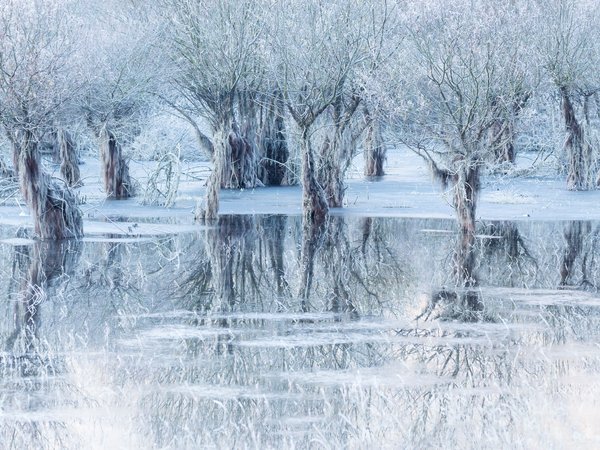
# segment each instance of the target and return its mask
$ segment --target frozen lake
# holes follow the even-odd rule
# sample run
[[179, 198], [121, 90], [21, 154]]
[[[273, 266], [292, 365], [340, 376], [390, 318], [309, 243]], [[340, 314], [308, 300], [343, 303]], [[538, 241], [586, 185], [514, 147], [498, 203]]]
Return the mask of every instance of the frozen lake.
[[282, 215], [224, 216], [217, 227], [176, 225], [153, 235], [149, 226], [161, 226], [125, 215], [110, 220], [126, 233], [107, 233], [100, 227], [81, 243], [49, 244], [14, 238], [14, 229], [5, 225], [0, 253], [0, 293], [0, 441], [5, 448], [565, 448], [600, 447], [600, 312], [598, 244], [600, 221], [480, 221], [474, 269], [479, 285], [467, 291], [453, 288], [452, 265], [457, 239], [454, 221], [439, 219], [334, 216], [323, 234], [314, 238], [310, 261], [301, 259], [303, 236], [299, 217]]

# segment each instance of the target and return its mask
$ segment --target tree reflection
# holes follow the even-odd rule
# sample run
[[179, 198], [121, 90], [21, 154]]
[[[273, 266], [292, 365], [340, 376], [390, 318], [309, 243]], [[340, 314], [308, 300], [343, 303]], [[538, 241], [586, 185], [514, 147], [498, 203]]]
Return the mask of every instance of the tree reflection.
[[[317, 233], [305, 233], [300, 218], [277, 216], [223, 217], [219, 223], [198, 232], [134, 244], [117, 239], [86, 244], [83, 264], [40, 255], [43, 247], [27, 246], [14, 253], [14, 300], [23, 300], [14, 314], [19, 320], [2, 339], [6, 350], [2, 365], [2, 407], [12, 413], [39, 412], [40, 416], [0, 424], [0, 438], [11, 437], [17, 426], [20, 447], [66, 447], [78, 439], [76, 419], [52, 416], [56, 408], [73, 408], [103, 430], [123, 430], [138, 446], [166, 448], [209, 447], [310, 447], [322, 443], [338, 448], [377, 447], [393, 441], [406, 448], [460, 446], [472, 438], [485, 447], [514, 447], [541, 399], [553, 407], [578, 398], [568, 377], [575, 372], [593, 375], [598, 371], [596, 343], [600, 314], [594, 292], [556, 290], [564, 248], [555, 226], [503, 223], [481, 224], [472, 249], [460, 249], [465, 241], [449, 232], [452, 223], [429, 220], [350, 219], [332, 215]], [[415, 300], [429, 286], [438, 286], [439, 303], [415, 322]], [[53, 310], [51, 299], [67, 297], [66, 286], [76, 288], [74, 304], [62, 301], [63, 311]], [[457, 269], [458, 250], [473, 251], [474, 262]], [[583, 232], [583, 250], [575, 259], [576, 269], [593, 240]], [[23, 355], [38, 355], [25, 372], [17, 364]], [[307, 264], [312, 264], [310, 290], [302, 280]], [[593, 280], [598, 270], [587, 256], [588, 279]], [[119, 416], [98, 419], [95, 412], [107, 409]], [[40, 291], [47, 299], [29, 311]], [[571, 271], [571, 284], [578, 281], [578, 269]], [[476, 283], [459, 281], [461, 271]], [[571, 353], [573, 344], [590, 353]], [[21, 326], [11, 345], [6, 338]], [[79, 270], [52, 269], [78, 264]], [[86, 343], [73, 345], [69, 339], [76, 337]]]
[[487, 283], [492, 284], [500, 284], [504, 286], [518, 286], [531, 284], [531, 279], [538, 271], [538, 264], [534, 256], [529, 249], [529, 245], [515, 222], [500, 221], [486, 224], [482, 227], [482, 257], [481, 266], [485, 265], [487, 269]]
[[[277, 430], [285, 440], [285, 426], [280, 422], [283, 417], [308, 417], [322, 414], [326, 407], [311, 387], [303, 393], [274, 374], [281, 372], [293, 376], [308, 369], [341, 371], [377, 365], [383, 355], [370, 342], [326, 341], [317, 345], [299, 341], [297, 345], [279, 347], [279, 342], [301, 338], [320, 339], [342, 326], [353, 330], [352, 322], [382, 309], [389, 287], [398, 282], [402, 270], [394, 250], [385, 246], [385, 235], [379, 219], [371, 220], [368, 236], [362, 232], [363, 221], [349, 222], [339, 217], [332, 217], [320, 228], [303, 228], [299, 219], [280, 216], [258, 217], [224, 216], [216, 226], [206, 229], [203, 240], [194, 241], [186, 252], [191, 259], [182, 265], [190, 269], [183, 278], [179, 272], [173, 275], [186, 281], [180, 284], [180, 299], [194, 314], [186, 324], [186, 330], [206, 330], [206, 337], [184, 339], [187, 352], [183, 364], [168, 364], [168, 371], [139, 372], [145, 383], [155, 380], [168, 387], [166, 392], [154, 392], [140, 399], [140, 410], [151, 412], [151, 420], [141, 418], [156, 445], [187, 445], [189, 435], [177, 433], [184, 428], [197, 430], [196, 440], [204, 445], [234, 445], [233, 436], [212, 431], [216, 429], [229, 430], [233, 423], [239, 425], [237, 440], [245, 441], [254, 430], [245, 427], [249, 413], [254, 417], [252, 423], [264, 423], [265, 429]], [[286, 442], [273, 437], [270, 445]], [[169, 392], [172, 385], [183, 387]], [[176, 429], [165, 426], [177, 422]], [[355, 329], [362, 330], [358, 322]]]
[[597, 242], [598, 230], [592, 231], [592, 224], [588, 221], [573, 221], [566, 224], [564, 232], [565, 248], [563, 252], [560, 264], [560, 277], [559, 286], [563, 288], [571, 287], [580, 289], [597, 290], [596, 280], [592, 277], [590, 273], [595, 264], [595, 255], [597, 247]]
[[81, 253], [81, 243], [77, 241], [37, 241], [29, 245], [16, 245], [14, 250], [10, 288], [11, 295], [10, 299], [13, 304], [13, 327], [3, 340], [4, 355], [0, 360], [1, 385], [6, 389], [16, 389], [9, 395], [4, 394], [1, 399], [2, 409], [20, 413], [24, 418], [3, 420], [0, 426], [0, 439], [6, 444], [10, 442], [10, 447], [19, 448], [51, 448], [61, 444], [68, 434], [62, 422], [49, 418], [29, 419], [29, 414], [49, 408], [68, 400], [60, 395], [47, 395], [47, 391], [58, 390], [64, 396], [64, 389], [59, 376], [65, 369], [65, 361], [60, 357], [55, 356], [48, 343], [47, 337], [39, 336], [42, 325], [42, 311], [48, 302], [55, 299], [68, 285], [76, 267]]
[[417, 316], [417, 320], [421, 319], [428, 320], [434, 319], [447, 320], [456, 320], [468, 322], [482, 321], [484, 306], [479, 292], [476, 288], [478, 284], [478, 276], [476, 270], [477, 254], [475, 232], [460, 225], [452, 260], [452, 269], [453, 276], [449, 284], [455, 286], [451, 288], [445, 288], [434, 291], [423, 312]]

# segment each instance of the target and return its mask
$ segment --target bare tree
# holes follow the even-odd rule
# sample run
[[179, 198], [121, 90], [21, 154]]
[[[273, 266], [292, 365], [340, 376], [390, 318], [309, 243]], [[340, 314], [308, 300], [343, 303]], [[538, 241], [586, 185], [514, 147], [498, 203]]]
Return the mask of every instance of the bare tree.
[[366, 130], [366, 135], [364, 139], [364, 161], [365, 159], [364, 175], [378, 177], [384, 175], [384, 164], [386, 157], [387, 148], [382, 135], [382, 121], [372, 111], [371, 107], [364, 106], [364, 118]]
[[52, 179], [44, 170], [41, 164], [39, 146], [45, 134], [51, 131], [53, 121], [71, 92], [73, 85], [69, 83], [70, 67], [69, 41], [67, 37], [67, 13], [60, 3], [9, 0], [0, 6], [0, 122], [12, 145], [15, 167], [19, 180], [21, 192], [31, 210], [36, 235], [42, 239], [61, 239], [83, 236], [81, 213], [77, 207], [74, 195], [69, 188]]
[[564, 145], [568, 167], [567, 186], [568, 190], [585, 190], [595, 187], [598, 183], [598, 148], [599, 144], [595, 131], [598, 126], [598, 117], [594, 119], [590, 110], [591, 103], [596, 102], [596, 108], [600, 107], [597, 96], [600, 89], [600, 80], [597, 69], [599, 56], [596, 44], [599, 37], [597, 23], [600, 13], [598, 5], [593, 2], [574, 0], [555, 0], [543, 6], [544, 16], [542, 34], [553, 38], [546, 40], [542, 49], [546, 68], [560, 96], [562, 113], [566, 134]]
[[[464, 240], [457, 255], [457, 274], [460, 283], [470, 283], [468, 274], [460, 269], [472, 256], [470, 252], [474, 241], [477, 198], [480, 187], [480, 178], [483, 165], [497, 154], [505, 143], [500, 138], [505, 131], [498, 123], [507, 124], [504, 118], [509, 115], [515, 103], [526, 90], [527, 73], [519, 58], [527, 38], [526, 34], [520, 35], [518, 40], [506, 41], [511, 35], [510, 26], [521, 11], [515, 7], [498, 8], [490, 14], [485, 4], [474, 6], [469, 2], [458, 0], [426, 9], [427, 14], [419, 17], [407, 17], [411, 35], [405, 56], [411, 64], [400, 69], [405, 72], [395, 86], [403, 90], [393, 106], [399, 112], [395, 125], [400, 127], [402, 141], [428, 161], [435, 176], [452, 189], [452, 200]], [[494, 131], [499, 136], [489, 137]], [[508, 42], [516, 42], [508, 47]]]
[[173, 77], [179, 92], [188, 108], [208, 121], [212, 132], [212, 139], [207, 138], [196, 126], [196, 131], [204, 142], [211, 142], [213, 170], [208, 182], [205, 204], [197, 216], [211, 220], [217, 218], [220, 188], [254, 187], [261, 184], [257, 174], [258, 164], [256, 138], [256, 103], [263, 72], [260, 61], [258, 43], [263, 31], [256, 16], [257, 4], [251, 0], [236, 2], [231, 0], [207, 1], [172, 0], [167, 10], [172, 11], [173, 49], [173, 58], [178, 70]]
[[[133, 183], [129, 173], [129, 164], [122, 147], [131, 141], [140, 131], [144, 118], [149, 115], [156, 100], [154, 95], [155, 85], [162, 74], [162, 59], [155, 51], [155, 42], [161, 38], [159, 22], [149, 15], [142, 5], [108, 1], [87, 6], [81, 13], [87, 28], [85, 36], [86, 44], [82, 49], [79, 63], [82, 68], [84, 89], [81, 99], [81, 108], [88, 124], [98, 138], [101, 163], [101, 174], [107, 196], [113, 198], [127, 198], [134, 194]], [[90, 53], [89, 48], [95, 49]]]
[[[344, 24], [351, 20], [352, 6], [339, 3], [323, 3], [316, 0], [300, 4], [292, 2], [279, 5], [275, 12], [276, 18], [271, 22], [270, 41], [275, 43], [270, 66], [272, 76], [281, 85], [288, 111], [299, 129], [301, 149], [301, 177], [303, 188], [303, 214], [309, 222], [322, 223], [328, 212], [328, 202], [322, 181], [318, 179], [318, 157], [313, 145], [314, 125], [324, 112], [335, 103], [333, 113], [336, 129], [333, 142], [329, 139], [325, 141], [318, 156], [333, 155], [339, 148], [341, 136], [359, 102], [350, 105], [349, 110], [344, 111], [344, 89], [351, 71], [355, 66], [360, 56], [358, 45], [362, 38], [359, 33], [354, 33], [339, 25], [340, 19]], [[336, 160], [332, 165], [333, 170], [338, 167]]]

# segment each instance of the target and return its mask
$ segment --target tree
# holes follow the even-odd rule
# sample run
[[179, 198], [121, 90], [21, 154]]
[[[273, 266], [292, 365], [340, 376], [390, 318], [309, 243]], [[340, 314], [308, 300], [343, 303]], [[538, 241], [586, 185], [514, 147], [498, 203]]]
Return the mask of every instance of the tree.
[[[270, 62], [270, 75], [281, 87], [287, 108], [299, 130], [301, 150], [301, 177], [303, 189], [303, 215], [311, 223], [323, 223], [329, 208], [324, 188], [318, 179], [318, 163], [313, 145], [313, 126], [323, 113], [336, 102], [333, 117], [338, 132], [335, 136], [335, 142], [324, 143], [321, 154], [332, 153], [338, 149], [340, 136], [349, 120], [349, 114], [344, 115], [343, 90], [351, 70], [355, 65], [359, 57], [357, 45], [361, 37], [348, 32], [339, 23], [340, 19], [345, 24], [350, 23], [352, 6], [339, 3], [326, 3], [317, 0], [301, 3], [292, 2], [278, 5], [274, 12], [276, 18], [271, 22], [269, 41], [273, 43], [272, 58]], [[353, 113], [357, 106], [349, 106]]]
[[80, 106], [88, 124], [98, 138], [102, 177], [107, 197], [120, 199], [134, 195], [133, 183], [129, 173], [129, 163], [123, 152], [123, 145], [131, 141], [139, 133], [142, 122], [151, 112], [156, 99], [153, 93], [162, 73], [161, 57], [155, 53], [155, 42], [161, 38], [161, 30], [157, 28], [158, 22], [140, 5], [111, 1], [85, 6], [80, 13], [86, 24], [86, 45], [82, 47], [79, 64], [82, 69], [84, 90], [80, 100]]
[[385, 175], [383, 166], [386, 158], [387, 149], [382, 134], [382, 121], [373, 112], [372, 107], [364, 106], [364, 118], [366, 130], [366, 135], [364, 139], [364, 158], [365, 162], [364, 171], [365, 176], [377, 177]]
[[503, 134], [516, 105], [528, 89], [528, 73], [521, 57], [526, 48], [527, 34], [521, 29], [516, 36], [512, 27], [521, 12], [517, 6], [489, 9], [485, 3], [476, 5], [466, 1], [457, 0], [441, 5], [419, 5], [416, 9], [424, 13], [418, 17], [406, 16], [411, 37], [407, 43], [405, 58], [407, 65], [399, 67], [401, 73], [394, 72], [396, 88], [400, 94], [394, 98], [392, 107], [398, 114], [394, 125], [399, 126], [402, 141], [430, 163], [433, 172], [445, 186], [451, 185], [453, 202], [463, 238], [456, 257], [457, 278], [461, 284], [473, 284], [473, 279], [460, 267], [468, 267], [475, 237], [475, 218], [482, 166], [498, 153], [504, 145]]
[[304, 215], [319, 222], [327, 213], [329, 207], [339, 207], [343, 206], [345, 173], [356, 152], [357, 142], [366, 125], [354, 118], [363, 99], [365, 81], [378, 67], [385, 53], [383, 46], [388, 35], [389, 21], [392, 10], [378, 2], [322, 2], [317, 0], [299, 4], [283, 4], [272, 27], [270, 41], [275, 43], [271, 65], [272, 76], [282, 87], [290, 114], [299, 129], [301, 148]]
[[[212, 132], [211, 142], [213, 170], [208, 182], [205, 204], [198, 216], [210, 220], [217, 218], [220, 188], [233, 188], [254, 187], [260, 184], [257, 174], [258, 164], [256, 137], [256, 115], [257, 97], [262, 80], [262, 71], [258, 43], [263, 30], [256, 16], [257, 4], [251, 0], [239, 2], [231, 0], [207, 1], [171, 0], [168, 6], [171, 16], [173, 60], [177, 68], [173, 79], [187, 108], [207, 120]], [[196, 126], [197, 133], [201, 133]]]
[[67, 185], [71, 187], [77, 187], [82, 184], [81, 180], [80, 171], [78, 165], [78, 158], [75, 144], [69, 132], [61, 128], [56, 133], [56, 139], [59, 147], [60, 163], [60, 172]]
[[35, 233], [41, 239], [79, 238], [83, 233], [81, 213], [77, 206], [75, 197], [69, 188], [52, 179], [43, 169], [40, 159], [39, 146], [44, 136], [51, 131], [54, 119], [66, 101], [72, 94], [73, 85], [69, 81], [71, 69], [69, 48], [67, 12], [60, 3], [28, 0], [9, 0], [0, 4], [0, 123], [12, 145], [15, 168], [18, 175], [21, 192], [32, 214]]
[[589, 110], [593, 101], [599, 108], [598, 93], [600, 89], [600, 79], [597, 68], [600, 58], [596, 44], [600, 36], [597, 25], [600, 9], [596, 3], [581, 0], [555, 0], [543, 6], [542, 35], [553, 37], [545, 41], [542, 51], [548, 73], [560, 96], [562, 115], [567, 136], [564, 145], [568, 165], [567, 186], [568, 190], [585, 190], [595, 187], [598, 183], [598, 148], [600, 143], [595, 136], [595, 130], [598, 126], [598, 117], [594, 118]]

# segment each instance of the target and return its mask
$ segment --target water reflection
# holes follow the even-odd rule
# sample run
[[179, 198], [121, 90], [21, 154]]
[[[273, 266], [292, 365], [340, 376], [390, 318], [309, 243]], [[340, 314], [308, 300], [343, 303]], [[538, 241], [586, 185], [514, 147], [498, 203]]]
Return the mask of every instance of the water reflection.
[[[53, 351], [40, 331], [42, 324], [42, 311], [51, 297], [68, 286], [80, 255], [81, 245], [76, 242], [38, 242], [28, 245], [15, 245], [12, 254], [12, 259], [6, 304], [12, 310], [10, 316], [12, 320], [3, 327], [1, 340], [2, 352], [0, 359], [1, 388], [0, 404], [3, 413], [10, 413], [0, 423], [0, 435], [7, 448], [43, 448], [52, 442], [61, 442], [64, 437], [64, 428], [61, 422], [45, 415], [50, 410], [74, 400], [60, 376], [65, 370], [65, 360]], [[42, 420], [31, 420], [38, 412]]]
[[450, 221], [333, 217], [320, 229], [305, 229], [298, 218], [282, 216], [225, 216], [214, 226], [188, 234], [149, 241], [123, 242], [110, 236], [83, 246], [50, 248], [46, 243], [2, 247], [6, 312], [0, 330], [3, 344], [0, 441], [20, 447], [77, 448], [83, 446], [142, 448], [254, 447], [263, 448], [310, 447], [559, 447], [565, 435], [572, 436], [574, 445], [595, 445], [600, 365], [600, 299], [595, 290], [600, 270], [595, 258], [595, 223], [482, 223], [474, 236], [464, 239]]

